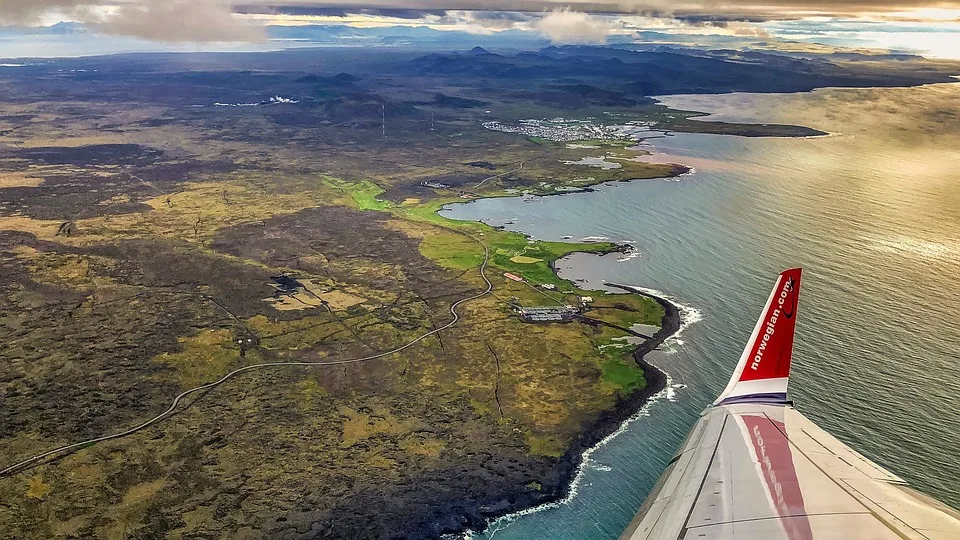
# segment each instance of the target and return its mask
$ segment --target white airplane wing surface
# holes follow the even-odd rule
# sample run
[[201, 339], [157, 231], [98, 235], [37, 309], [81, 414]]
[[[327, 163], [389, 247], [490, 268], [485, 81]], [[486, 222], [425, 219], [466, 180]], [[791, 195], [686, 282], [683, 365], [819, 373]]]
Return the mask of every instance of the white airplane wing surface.
[[713, 405], [705, 411], [620, 540], [726, 539], [791, 540], [834, 539], [960, 539], [960, 513], [909, 488], [905, 481], [860, 455], [795, 410], [786, 397], [801, 271], [793, 268], [781, 274], [730, 382]]

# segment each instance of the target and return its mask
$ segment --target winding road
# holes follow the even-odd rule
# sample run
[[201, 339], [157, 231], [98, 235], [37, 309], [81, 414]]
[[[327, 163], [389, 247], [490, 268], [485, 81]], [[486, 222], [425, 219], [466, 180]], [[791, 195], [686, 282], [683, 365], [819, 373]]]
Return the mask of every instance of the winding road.
[[138, 425], [124, 431], [66, 445], [28, 458], [0, 470], [0, 477], [10, 475], [37, 464], [43, 459], [68, 452], [95, 443], [127, 437], [161, 421], [174, 413], [184, 398], [192, 394], [216, 387], [238, 375], [250, 371], [268, 368], [283, 367], [316, 367], [355, 364], [382, 358], [405, 350], [429, 337], [456, 325], [461, 318], [456, 309], [463, 304], [491, 293], [493, 285], [485, 273], [489, 258], [489, 249], [482, 241], [470, 234], [459, 231], [455, 231], [469, 237], [483, 247], [484, 257], [478, 270], [487, 288], [481, 292], [459, 300], [451, 305], [449, 310], [453, 318], [447, 324], [425, 333], [403, 345], [390, 350], [358, 358], [318, 362], [273, 362], [248, 365], [229, 372], [216, 381], [192, 388], [177, 395], [165, 411]]
[[481, 181], [472, 187], [471, 189], [475, 190], [479, 188], [486, 182], [489, 180], [504, 176], [522, 170], [524, 165], [524, 161], [521, 161], [518, 168], [485, 178]]

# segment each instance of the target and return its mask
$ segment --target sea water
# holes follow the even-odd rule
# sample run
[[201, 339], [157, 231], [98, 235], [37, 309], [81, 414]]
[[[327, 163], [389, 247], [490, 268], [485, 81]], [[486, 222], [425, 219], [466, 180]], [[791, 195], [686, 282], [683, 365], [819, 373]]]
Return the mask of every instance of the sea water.
[[708, 120], [781, 122], [805, 125], [831, 133], [819, 138], [749, 138], [719, 135], [675, 134], [642, 142], [655, 160], [691, 165], [696, 172], [677, 179], [606, 184], [593, 193], [536, 198], [488, 199], [452, 207], [443, 214], [458, 219], [480, 220], [543, 239], [602, 237], [635, 244], [640, 257], [574, 255], [558, 263], [560, 275], [600, 288], [605, 281], [653, 288], [689, 307], [684, 333], [651, 359], [670, 376], [670, 386], [613, 437], [591, 451], [567, 501], [500, 520], [477, 538], [575, 540], [616, 538], [622, 532], [701, 411], [723, 387], [753, 327], [778, 271], [792, 266], [804, 267], [791, 389], [797, 408], [842, 440], [926, 492], [957, 507], [960, 503], [960, 117], [960, 85], [934, 85], [908, 89], [828, 89], [802, 94], [776, 95], [670, 96], [661, 100], [670, 107], [717, 113]]

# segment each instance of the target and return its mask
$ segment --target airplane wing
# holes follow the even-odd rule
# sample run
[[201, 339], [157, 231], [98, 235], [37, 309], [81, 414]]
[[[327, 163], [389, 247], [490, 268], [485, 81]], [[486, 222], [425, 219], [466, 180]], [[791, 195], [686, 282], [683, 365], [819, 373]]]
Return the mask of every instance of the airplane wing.
[[800, 268], [781, 273], [728, 386], [712, 406], [705, 411], [620, 540], [725, 539], [801, 540], [824, 539], [960, 539], [960, 513], [909, 488], [905, 481], [872, 462], [815, 425], [792, 407], [786, 396], [801, 275]]

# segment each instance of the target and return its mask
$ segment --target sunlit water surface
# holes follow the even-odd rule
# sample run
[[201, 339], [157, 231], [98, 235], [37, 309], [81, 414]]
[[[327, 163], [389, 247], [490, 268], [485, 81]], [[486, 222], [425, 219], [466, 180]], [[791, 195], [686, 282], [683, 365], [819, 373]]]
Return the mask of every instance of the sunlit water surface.
[[561, 263], [561, 275], [601, 287], [604, 280], [654, 288], [698, 309], [703, 319], [685, 329], [673, 352], [654, 359], [671, 377], [671, 395], [662, 395], [619, 435], [592, 452], [572, 498], [560, 505], [498, 522], [479, 538], [573, 540], [617, 538], [621, 533], [698, 415], [724, 385], [753, 326], [777, 272], [800, 264], [805, 270], [791, 391], [798, 408], [836, 436], [927, 492], [957, 507], [960, 497], [960, 207], [960, 85], [937, 85], [911, 89], [829, 89], [806, 94], [665, 97], [671, 107], [717, 113], [717, 119], [805, 124], [834, 134], [826, 138], [786, 139], [680, 134], [645, 142], [654, 159], [691, 164], [697, 171], [676, 181], [656, 180], [607, 185], [592, 193], [534, 199], [492, 199], [457, 206], [444, 215], [488, 222], [544, 239], [596, 236], [635, 242], [643, 256], [620, 263], [615, 256], [574, 255]]

